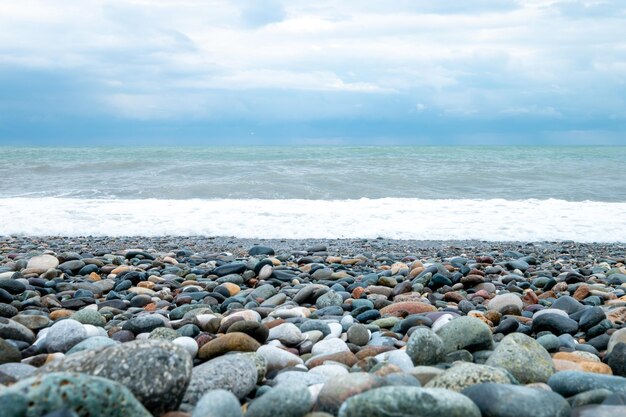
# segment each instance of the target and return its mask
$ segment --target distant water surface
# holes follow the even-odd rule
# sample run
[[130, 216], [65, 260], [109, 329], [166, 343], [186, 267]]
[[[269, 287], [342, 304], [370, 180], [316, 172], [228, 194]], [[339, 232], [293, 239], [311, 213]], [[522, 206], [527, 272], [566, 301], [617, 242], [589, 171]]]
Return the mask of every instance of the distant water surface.
[[0, 148], [0, 234], [61, 235], [127, 235], [194, 234], [263, 238], [381, 237], [415, 239], [549, 240], [608, 241], [626, 242], [626, 147], [292, 147], [136, 148]]
[[56, 197], [142, 199], [146, 198], [167, 199], [302, 199], [415, 198], [432, 199], [449, 198], [560, 199], [570, 201], [626, 201], [626, 147], [227, 147], [205, 148], [0, 148], [0, 197]]

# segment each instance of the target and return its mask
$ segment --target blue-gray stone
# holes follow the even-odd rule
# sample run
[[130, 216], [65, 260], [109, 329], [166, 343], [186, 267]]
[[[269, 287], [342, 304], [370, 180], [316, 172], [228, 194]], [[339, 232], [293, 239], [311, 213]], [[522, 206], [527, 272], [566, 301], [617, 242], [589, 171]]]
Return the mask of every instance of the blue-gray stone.
[[548, 383], [552, 390], [560, 394], [565, 397], [569, 397], [587, 391], [598, 389], [606, 389], [615, 392], [626, 392], [626, 378], [618, 376], [614, 376], [576, 371], [562, 371], [556, 373], [549, 378]]
[[306, 385], [295, 383], [291, 384], [280, 384], [259, 398], [255, 399], [250, 405], [246, 413], [246, 417], [301, 417], [308, 413], [312, 406], [312, 398]]
[[432, 389], [402, 386], [391, 386], [387, 387], [375, 388], [364, 393], [348, 398], [339, 409], [338, 417], [375, 417], [404, 416], [435, 417], [439, 416], [454, 417], [481, 417], [478, 407], [468, 398], [458, 393], [443, 389]]
[[134, 395], [147, 409], [156, 414], [160, 414], [172, 410], [176, 410], [190, 381], [193, 363], [189, 353], [181, 347], [170, 342], [158, 340], [137, 340], [109, 347], [99, 350], [84, 350], [48, 364], [40, 369], [40, 373], [64, 371], [78, 372], [95, 376], [104, 377], [121, 383], [131, 390]]
[[483, 417], [570, 417], [570, 405], [564, 398], [557, 394], [546, 390], [506, 384], [485, 383], [466, 388], [461, 392], [477, 405]]
[[[152, 416], [124, 385], [109, 379], [77, 373], [65, 372], [58, 372], [30, 377], [20, 381], [0, 393], [0, 400], [5, 405], [10, 402], [17, 409], [3, 415], [14, 416], [37, 417], [64, 408], [78, 412], [81, 416], [100, 417], [148, 417]], [[25, 398], [26, 402], [21, 401], [20, 397]], [[3, 408], [3, 414], [8, 409]], [[17, 400], [17, 404], [12, 402]]]
[[220, 389], [207, 391], [200, 399], [194, 409], [191, 417], [243, 417], [239, 400], [231, 392]]

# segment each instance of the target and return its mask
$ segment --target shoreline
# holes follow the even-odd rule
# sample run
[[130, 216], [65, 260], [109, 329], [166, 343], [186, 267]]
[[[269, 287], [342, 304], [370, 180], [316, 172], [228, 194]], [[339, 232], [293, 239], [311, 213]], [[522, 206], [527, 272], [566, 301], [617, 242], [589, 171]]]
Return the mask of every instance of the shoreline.
[[187, 249], [202, 252], [216, 252], [229, 251], [236, 255], [245, 255], [250, 247], [257, 245], [270, 246], [278, 252], [282, 251], [303, 250], [314, 245], [326, 245], [329, 251], [345, 255], [354, 255], [361, 251], [396, 252], [420, 252], [438, 250], [447, 250], [456, 253], [460, 251], [486, 252], [496, 250], [540, 250], [547, 251], [559, 249], [570, 249], [580, 252], [587, 250], [595, 252], [606, 251], [607, 255], [626, 250], [626, 242], [580, 242], [568, 240], [560, 241], [490, 241], [470, 239], [466, 240], [427, 240], [376, 238], [347, 238], [325, 239], [312, 238], [294, 239], [239, 238], [228, 236], [178, 236], [174, 235], [152, 236], [66, 236], [0, 235], [0, 246], [10, 243], [25, 244], [42, 244], [47, 247], [53, 248], [64, 245], [72, 246], [85, 245], [86, 249], [103, 249], [115, 246], [117, 250], [136, 248], [148, 249], [152, 248], [158, 251], [177, 249]]

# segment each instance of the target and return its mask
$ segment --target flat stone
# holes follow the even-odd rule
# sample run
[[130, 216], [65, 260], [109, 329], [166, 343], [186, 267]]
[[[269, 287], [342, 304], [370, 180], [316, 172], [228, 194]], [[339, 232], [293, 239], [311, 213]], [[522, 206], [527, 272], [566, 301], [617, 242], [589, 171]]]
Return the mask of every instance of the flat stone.
[[568, 334], [575, 334], [578, 330], [578, 324], [575, 320], [555, 314], [544, 314], [538, 317], [533, 317], [532, 326], [533, 333], [538, 333], [542, 331], [549, 331], [555, 335]]
[[20, 350], [18, 349], [10, 343], [1, 338], [0, 339], [0, 364], [15, 362], [20, 362], [22, 358]]
[[268, 372], [294, 366], [303, 364], [303, 360], [299, 357], [283, 349], [268, 345], [263, 345], [257, 349], [257, 353], [265, 358], [267, 362], [267, 370]]
[[615, 392], [626, 392], [626, 378], [622, 377], [576, 371], [563, 371], [556, 373], [549, 378], [548, 383], [552, 390], [560, 394], [565, 397], [570, 397], [586, 391], [597, 389], [606, 389]]
[[523, 302], [521, 298], [517, 295], [513, 293], [506, 293], [497, 295], [489, 301], [488, 306], [489, 309], [498, 311], [502, 313], [506, 311], [513, 310], [521, 311], [523, 307]]
[[311, 353], [314, 355], [327, 355], [340, 352], [345, 352], [350, 350], [346, 343], [340, 339], [336, 338], [330, 338], [332, 339], [323, 340], [316, 343], [313, 347]]
[[414, 314], [437, 311], [436, 307], [426, 303], [420, 302], [407, 301], [405, 302], [399, 302], [391, 304], [379, 310], [381, 315], [390, 314], [396, 314], [402, 312], [406, 313], [407, 315]]
[[28, 269], [35, 271], [40, 274], [52, 269], [59, 267], [59, 260], [55, 257], [51, 255], [45, 254], [43, 255], [33, 257], [28, 261], [27, 268]]
[[312, 398], [306, 386], [301, 384], [280, 384], [260, 397], [254, 400], [247, 409], [246, 417], [302, 417], [311, 409], [312, 403]]
[[490, 382], [502, 384], [508, 384], [515, 383], [508, 372], [502, 369], [485, 365], [479, 365], [471, 363], [461, 362], [446, 370], [442, 374], [437, 376], [427, 383], [426, 388], [443, 388], [458, 392], [469, 386]]
[[485, 383], [485, 384], [474, 385], [464, 389], [462, 393], [476, 404], [482, 413], [482, 417], [498, 417], [502, 416], [513, 417], [524, 417], [528, 416], [539, 417], [570, 417], [570, 405], [564, 398], [557, 394], [546, 390], [506, 384]]
[[244, 333], [234, 332], [218, 337], [205, 344], [199, 349], [198, 356], [201, 359], [208, 360], [226, 353], [235, 351], [246, 352], [254, 352], [261, 346], [258, 341]]
[[462, 395], [448, 390], [398, 386], [371, 389], [363, 393], [348, 398], [339, 409], [338, 417], [378, 417], [401, 416], [421, 416], [428, 417], [432, 416], [461, 417], [482, 417], [478, 408], [470, 399]]
[[192, 373], [191, 380], [183, 399], [183, 406], [181, 408], [189, 409], [193, 407], [208, 390], [221, 389], [231, 392], [240, 400], [244, 398], [255, 388], [258, 372], [253, 361], [241, 354], [235, 354], [218, 357], [193, 368]]
[[0, 317], [0, 338], [6, 339], [10, 339], [23, 341], [32, 344], [35, 340], [35, 335], [32, 330], [21, 324], [13, 320], [2, 317]]

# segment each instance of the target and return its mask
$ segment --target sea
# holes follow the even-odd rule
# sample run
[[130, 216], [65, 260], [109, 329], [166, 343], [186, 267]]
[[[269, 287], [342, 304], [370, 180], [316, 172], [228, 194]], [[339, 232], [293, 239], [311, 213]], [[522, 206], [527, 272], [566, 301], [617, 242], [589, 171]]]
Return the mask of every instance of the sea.
[[626, 147], [467, 147], [379, 146], [357, 147], [296, 146], [204, 147], [129, 147], [0, 147], [0, 235], [67, 236], [147, 236], [172, 235], [227, 236], [242, 238], [376, 238], [438, 240], [626, 242]]

